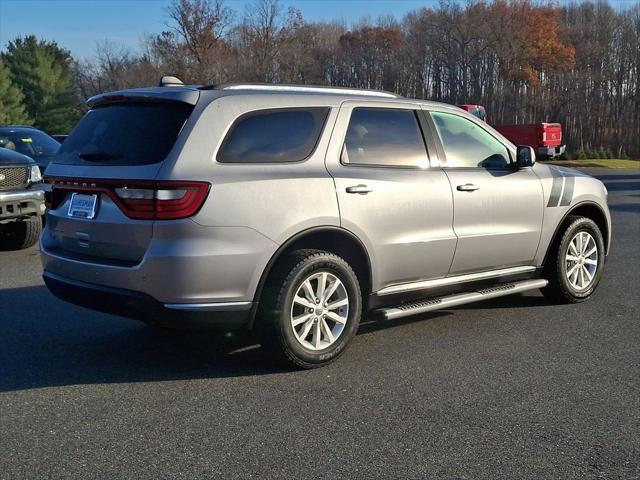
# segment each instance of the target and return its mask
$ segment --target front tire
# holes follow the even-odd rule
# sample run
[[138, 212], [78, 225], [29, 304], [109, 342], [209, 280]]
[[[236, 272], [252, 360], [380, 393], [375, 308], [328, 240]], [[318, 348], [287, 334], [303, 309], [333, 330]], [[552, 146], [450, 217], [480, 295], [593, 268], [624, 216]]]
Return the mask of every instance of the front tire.
[[325, 365], [335, 360], [342, 354], [357, 331], [362, 311], [362, 296], [357, 276], [346, 261], [334, 254], [320, 250], [299, 250], [293, 252], [279, 262], [265, 289], [260, 310], [262, 333], [265, 345], [273, 348], [287, 361], [300, 368], [310, 369]]
[[548, 262], [545, 269], [546, 277], [549, 281], [549, 285], [542, 290], [543, 294], [554, 301], [560, 303], [578, 303], [587, 300], [595, 291], [602, 277], [605, 257], [605, 250], [603, 236], [597, 224], [587, 217], [571, 216], [567, 220], [567, 225], [560, 239], [553, 245], [548, 257]]
[[12, 250], [16, 250], [28, 248], [32, 246], [37, 242], [42, 230], [42, 221], [40, 216], [27, 218], [26, 220], [12, 222], [4, 225], [0, 225], [0, 243], [4, 249]]

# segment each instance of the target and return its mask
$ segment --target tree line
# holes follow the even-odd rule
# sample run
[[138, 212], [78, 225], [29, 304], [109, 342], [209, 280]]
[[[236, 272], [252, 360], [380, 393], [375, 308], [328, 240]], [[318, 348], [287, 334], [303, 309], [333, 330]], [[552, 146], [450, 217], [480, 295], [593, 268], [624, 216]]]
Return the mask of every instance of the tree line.
[[0, 57], [0, 122], [30, 122], [48, 130], [63, 131], [71, 127], [82, 111], [81, 100], [105, 91], [156, 84], [161, 75], [172, 74], [189, 83], [208, 84], [248, 82], [314, 84], [390, 90], [405, 96], [457, 104], [485, 104], [490, 124], [562, 122], [564, 137], [571, 152], [595, 150], [601, 155], [640, 157], [640, 3], [617, 10], [604, 1], [576, 3], [563, 6], [532, 0], [470, 0], [466, 3], [444, 0], [436, 7], [416, 9], [400, 20], [391, 15], [377, 19], [363, 18], [349, 28], [342, 22], [308, 22], [297, 8], [286, 7], [281, 0], [257, 0], [242, 13], [233, 11], [221, 0], [173, 0], [167, 8], [167, 30], [145, 36], [140, 51], [134, 52], [107, 40], [98, 43], [93, 60], [78, 60], [52, 42], [30, 36], [11, 41]]

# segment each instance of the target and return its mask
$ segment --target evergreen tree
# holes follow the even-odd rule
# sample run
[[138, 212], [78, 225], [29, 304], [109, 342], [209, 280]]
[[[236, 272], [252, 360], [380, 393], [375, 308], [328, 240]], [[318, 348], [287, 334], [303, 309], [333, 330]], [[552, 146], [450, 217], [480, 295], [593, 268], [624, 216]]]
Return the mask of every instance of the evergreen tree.
[[54, 42], [39, 40], [32, 34], [23, 38], [17, 38], [8, 44], [6, 52], [2, 53], [2, 59], [6, 64], [16, 85], [20, 88], [24, 95], [24, 102], [28, 115], [33, 119], [35, 126], [49, 132], [56, 133], [66, 133], [74, 126], [79, 116], [80, 110], [79, 96], [73, 78], [71, 67], [71, 57], [68, 51], [61, 48]]
[[26, 112], [23, 102], [24, 96], [20, 89], [13, 83], [8, 67], [0, 60], [0, 125], [5, 124], [31, 124], [32, 121]]

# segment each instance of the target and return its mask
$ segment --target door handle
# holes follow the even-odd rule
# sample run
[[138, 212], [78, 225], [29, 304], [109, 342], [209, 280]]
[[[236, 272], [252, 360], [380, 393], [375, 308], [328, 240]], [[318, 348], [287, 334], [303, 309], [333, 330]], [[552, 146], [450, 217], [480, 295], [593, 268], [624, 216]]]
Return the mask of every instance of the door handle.
[[350, 186], [346, 188], [346, 192], [352, 194], [358, 194], [365, 195], [373, 191], [373, 189], [368, 187], [369, 186], [362, 184], [361, 184], [354, 186]]
[[469, 183], [462, 185], [458, 185], [457, 188], [458, 191], [465, 191], [470, 192], [478, 190], [480, 187], [477, 185]]

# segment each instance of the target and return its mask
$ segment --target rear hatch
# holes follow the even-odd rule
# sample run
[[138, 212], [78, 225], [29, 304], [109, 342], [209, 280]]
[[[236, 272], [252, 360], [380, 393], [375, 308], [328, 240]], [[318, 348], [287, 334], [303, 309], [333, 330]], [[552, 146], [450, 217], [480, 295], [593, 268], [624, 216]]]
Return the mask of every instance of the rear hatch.
[[542, 126], [543, 133], [542, 134], [542, 138], [543, 146], [553, 147], [557, 147], [562, 145], [562, 133], [561, 124], [557, 123], [543, 123]]
[[[172, 155], [172, 150], [193, 109], [193, 103], [164, 100], [160, 98], [125, 97], [118, 95], [96, 103], [87, 113], [68, 137], [45, 173], [47, 180], [53, 184], [49, 199], [46, 233], [43, 237], [43, 247], [51, 253], [88, 261], [96, 261], [121, 265], [132, 265], [141, 261], [152, 237], [153, 223], [156, 217], [156, 176], [166, 158]], [[177, 190], [172, 185], [162, 185], [166, 188], [165, 197], [172, 199]]]

